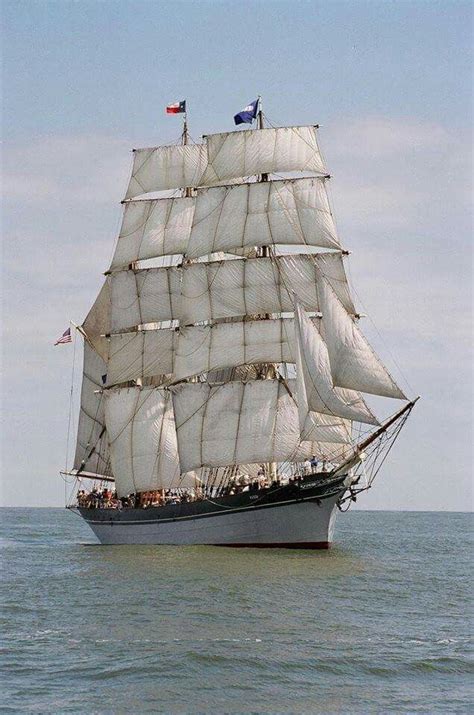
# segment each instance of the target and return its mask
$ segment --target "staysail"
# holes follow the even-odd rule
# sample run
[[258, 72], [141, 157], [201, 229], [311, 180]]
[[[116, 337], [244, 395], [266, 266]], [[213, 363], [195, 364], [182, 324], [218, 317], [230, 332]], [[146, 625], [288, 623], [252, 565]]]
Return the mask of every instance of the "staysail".
[[87, 340], [84, 340], [83, 375], [81, 393], [81, 399], [75, 455], [73, 465], [75, 470], [105, 475], [112, 474], [107, 436], [105, 426], [104, 402], [102, 391], [107, 369], [107, 365], [100, 355], [94, 350]]
[[327, 348], [319, 333], [306, 315], [300, 303], [295, 300], [295, 319], [298, 395], [303, 394], [309, 410], [370, 424], [377, 425], [378, 421], [371, 412], [359, 393], [348, 389], [334, 387], [331, 372]]
[[318, 282], [319, 307], [322, 314], [322, 334], [327, 347], [333, 380], [335, 385], [376, 395], [401, 399], [407, 399], [371, 347], [352, 318], [348, 314], [328, 282], [324, 278]]

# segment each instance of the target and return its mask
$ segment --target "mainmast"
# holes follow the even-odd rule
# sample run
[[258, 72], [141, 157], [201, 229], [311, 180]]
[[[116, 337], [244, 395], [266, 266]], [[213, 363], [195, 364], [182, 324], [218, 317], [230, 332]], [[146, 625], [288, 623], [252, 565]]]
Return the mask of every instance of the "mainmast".
[[[261, 96], [259, 94], [258, 99], [257, 127], [259, 129], [264, 129], [263, 112], [263, 105]], [[259, 181], [264, 182], [268, 181], [268, 173], [262, 173], [259, 178]], [[262, 255], [266, 256], [268, 254], [266, 251], [266, 247], [264, 247]]]
[[[258, 102], [257, 123], [257, 127], [259, 130], [264, 129], [263, 108], [262, 98], [258, 94]], [[263, 257], [267, 257], [269, 254], [268, 246], [263, 246], [259, 248], [260, 255]], [[268, 182], [268, 173], [263, 173], [258, 176], [258, 182]], [[265, 317], [270, 317], [267, 313]]]
[[[258, 96], [257, 128], [260, 130], [264, 129], [263, 106], [261, 95]], [[268, 365], [263, 365], [262, 377], [269, 378], [276, 378], [276, 364], [270, 364]], [[268, 476], [271, 480], [276, 477], [277, 467], [276, 462], [268, 462], [266, 465], [266, 469]], [[269, 257], [269, 246], [261, 246], [259, 252], [262, 257]], [[260, 175], [258, 180], [261, 182], [268, 182], [268, 173], [265, 172]], [[264, 317], [265, 321], [270, 319], [270, 314], [265, 312]]]

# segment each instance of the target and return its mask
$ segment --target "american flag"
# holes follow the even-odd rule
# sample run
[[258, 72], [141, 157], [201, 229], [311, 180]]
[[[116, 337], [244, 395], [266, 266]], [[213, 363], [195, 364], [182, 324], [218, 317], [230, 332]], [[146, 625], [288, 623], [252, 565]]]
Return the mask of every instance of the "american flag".
[[54, 344], [55, 346], [61, 344], [69, 343], [72, 342], [71, 331], [69, 327], [62, 335]]

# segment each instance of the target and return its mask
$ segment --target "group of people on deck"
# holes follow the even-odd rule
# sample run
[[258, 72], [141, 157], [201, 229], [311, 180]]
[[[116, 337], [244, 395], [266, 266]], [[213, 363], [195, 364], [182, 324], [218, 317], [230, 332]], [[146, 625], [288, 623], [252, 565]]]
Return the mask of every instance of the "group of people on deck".
[[[129, 495], [125, 497], [118, 497], [117, 492], [106, 488], [100, 489], [94, 486], [90, 493], [81, 488], [77, 494], [77, 505], [82, 508], [109, 509], [136, 508], [145, 508], [192, 502], [207, 496], [199, 490], [173, 489], [147, 491]], [[259, 469], [256, 477], [251, 477], [247, 474], [231, 477], [224, 487], [217, 489], [213, 488], [208, 496], [216, 497], [233, 495], [245, 492], [255, 492], [272, 488], [276, 488], [299, 481], [305, 475], [330, 471], [334, 468], [334, 465], [325, 460], [318, 460], [314, 457], [303, 464], [299, 475], [283, 478], [278, 474], [268, 475], [263, 466]]]
[[186, 490], [171, 489], [150, 491], [131, 494], [125, 497], [118, 497], [117, 492], [106, 488], [98, 490], [95, 486], [89, 493], [82, 489], [77, 492], [77, 506], [85, 508], [111, 509], [134, 508], [147, 508], [153, 506], [162, 506], [166, 504], [176, 504], [189, 502], [195, 500], [196, 496], [192, 493]]

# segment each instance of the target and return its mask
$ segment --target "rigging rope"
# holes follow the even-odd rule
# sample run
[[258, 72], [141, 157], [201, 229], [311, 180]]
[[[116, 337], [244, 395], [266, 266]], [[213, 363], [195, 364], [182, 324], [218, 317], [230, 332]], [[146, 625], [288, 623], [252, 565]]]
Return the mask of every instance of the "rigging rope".
[[73, 346], [73, 353], [71, 375], [71, 383], [69, 400], [68, 421], [67, 436], [66, 443], [65, 466], [65, 472], [68, 468], [69, 446], [70, 438], [71, 424], [73, 409], [74, 385], [75, 367], [76, 345], [76, 333], [74, 329]]
[[[74, 329], [73, 334], [73, 353], [71, 375], [71, 382], [68, 413], [68, 421], [65, 456], [65, 467], [64, 472], [68, 470], [69, 447], [70, 439], [71, 425], [73, 410], [74, 384], [75, 365], [76, 345], [76, 332]], [[64, 480], [65, 490], [64, 496], [66, 505], [67, 503], [67, 484]]]

